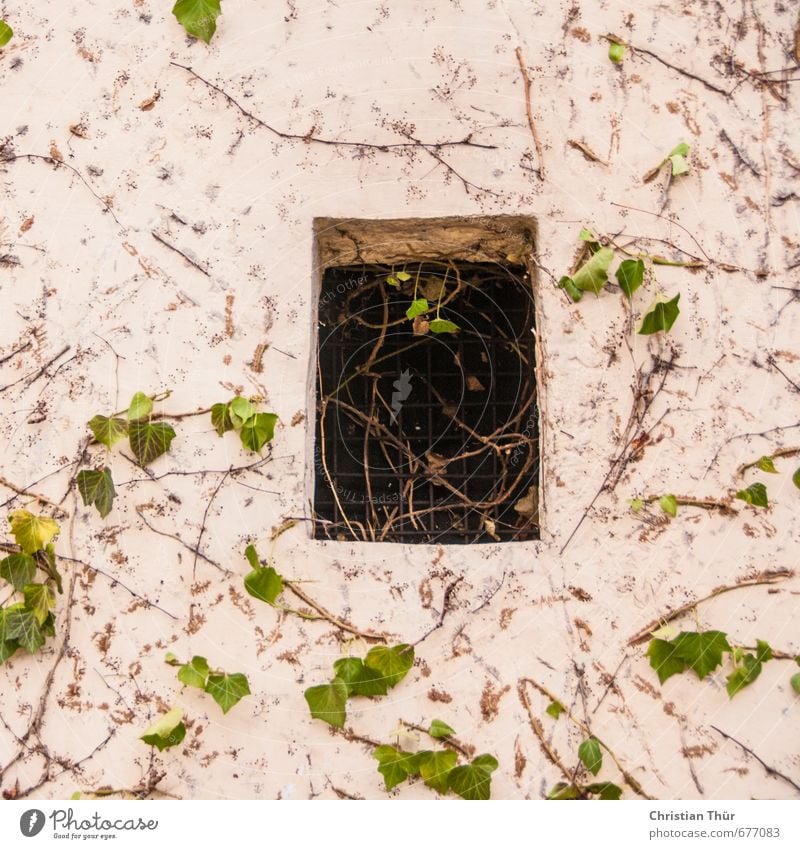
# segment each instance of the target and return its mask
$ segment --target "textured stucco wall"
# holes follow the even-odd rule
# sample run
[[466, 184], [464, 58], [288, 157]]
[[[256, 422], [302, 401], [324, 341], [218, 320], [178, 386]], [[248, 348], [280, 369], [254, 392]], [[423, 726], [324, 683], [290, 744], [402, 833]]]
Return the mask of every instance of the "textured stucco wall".
[[[0, 365], [3, 477], [47, 497], [69, 512], [57, 549], [106, 573], [66, 563], [71, 598], [58, 601], [58, 637], [36, 658], [20, 654], [0, 669], [0, 768], [6, 794], [38, 785], [35, 796], [56, 797], [104, 786], [132, 788], [163, 773], [157, 790], [183, 798], [384, 796], [369, 749], [310, 720], [302, 691], [324, 680], [342, 649], [332, 626], [280, 615], [242, 594], [244, 539], [266, 539], [285, 516], [305, 515], [312, 288], [312, 218], [519, 214], [538, 218], [545, 524], [542, 542], [472, 548], [366, 546], [313, 542], [302, 525], [280, 537], [274, 555], [283, 574], [315, 580], [312, 592], [331, 612], [414, 642], [439, 619], [445, 588], [461, 575], [441, 627], [418, 646], [416, 668], [386, 699], [351, 701], [349, 725], [360, 734], [387, 741], [398, 723], [444, 718], [469, 743], [501, 760], [492, 788], [496, 798], [540, 798], [561, 776], [540, 750], [517, 692], [519, 679], [530, 676], [556, 693], [605, 740], [650, 795], [660, 798], [792, 797], [798, 794], [710, 727], [733, 734], [785, 775], [800, 779], [799, 702], [789, 687], [792, 662], [772, 661], [753, 686], [729, 702], [720, 673], [701, 683], [685, 674], [660, 687], [640, 647], [626, 641], [659, 614], [722, 585], [796, 565], [799, 493], [789, 480], [796, 458], [767, 480], [772, 506], [761, 512], [737, 503], [735, 517], [686, 507], [673, 522], [633, 515], [625, 502], [641, 492], [722, 498], [737, 486], [738, 464], [799, 443], [800, 302], [791, 302], [799, 268], [797, 81], [766, 86], [756, 73], [793, 67], [797, 6], [788, 2], [514, 2], [510, 0], [225, 2], [212, 47], [187, 39], [163, 0], [89, 0], [55, 3], [0, 4], [17, 35], [0, 54], [4, 154], [58, 156], [75, 171], [40, 158], [2, 162], [0, 302], [0, 357], [31, 344]], [[178, 542], [153, 533], [139, 517], [193, 546], [221, 472], [150, 480], [117, 453], [113, 464], [121, 495], [106, 522], [66, 492], [91, 414], [124, 407], [133, 390], [173, 390], [167, 410], [192, 410], [240, 392], [261, 394], [282, 420], [269, 464], [224, 480], [208, 514], [200, 561]], [[682, 314], [667, 339], [631, 334], [619, 295], [610, 291], [572, 306], [553, 283], [573, 262], [579, 226], [666, 241], [703, 260], [704, 268], [659, 267], [664, 292], [681, 292]], [[762, 637], [784, 652], [800, 652], [796, 613], [800, 581], [737, 590], [699, 608], [699, 626], [726, 630], [743, 645]], [[644, 422], [651, 441], [610, 492], [602, 493], [562, 555], [560, 551], [603, 482], [630, 414], [635, 371], [674, 351], [678, 357]], [[260, 118], [285, 132], [376, 142], [398, 141], [405, 130], [426, 141], [471, 138], [498, 146], [494, 152], [454, 147], [441, 155], [473, 188], [423, 152], [365, 152], [283, 140], [248, 119], [171, 61], [191, 66]], [[162, 658], [167, 648], [182, 657], [197, 653], [249, 677], [254, 694], [226, 716], [200, 691], [182, 691]], [[248, 462], [232, 436], [218, 441], [205, 418], [189, 418], [154, 471], [220, 469]], [[185, 745], [156, 757], [136, 738], [161, 709], [176, 702], [193, 722]], [[641, 176], [681, 140], [691, 144], [691, 173], [666, 186], [663, 176], [645, 186]], [[534, 119], [545, 151], [543, 181], [526, 115], [517, 46], [531, 70]], [[608, 31], [694, 75], [681, 74], [641, 51], [615, 67], [606, 56]], [[571, 767], [580, 737], [568, 724], [544, 718], [556, 749]], [[36, 371], [66, 346], [70, 349], [40, 376], [5, 387]], [[41, 722], [15, 755], [46, 690]], [[568, 140], [586, 143], [607, 165], [589, 161]], [[398, 789], [400, 798], [429, 797], [420, 783]], [[254, 351], [266, 342], [262, 373], [252, 369]], [[154, 232], [192, 259], [199, 269], [152, 237]], [[107, 575], [166, 610], [149, 608]], [[3, 487], [6, 510], [25, 501]], [[600, 778], [618, 781], [618, 771], [608, 763]], [[530, 690], [538, 717], [547, 702]], [[653, 252], [680, 256], [657, 240]]]

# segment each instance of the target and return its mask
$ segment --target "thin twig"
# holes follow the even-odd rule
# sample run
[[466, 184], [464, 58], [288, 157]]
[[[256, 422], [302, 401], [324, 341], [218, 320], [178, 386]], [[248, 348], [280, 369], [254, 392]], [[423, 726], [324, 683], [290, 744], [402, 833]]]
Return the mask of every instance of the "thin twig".
[[729, 98], [732, 93], [719, 87], [697, 75], [678, 66], [674, 65], [652, 51], [644, 48], [629, 45], [634, 53], [640, 53], [649, 56], [665, 66], [688, 78], [699, 82], [709, 90]]
[[190, 552], [222, 572], [228, 577], [233, 573], [193, 547], [186, 543], [183, 539], [176, 535], [159, 529], [149, 522], [145, 516], [141, 506], [136, 508], [137, 513], [147, 527], [156, 534], [176, 541]]
[[193, 581], [196, 577], [196, 570], [200, 547], [206, 528], [206, 522], [211, 506], [223, 484], [230, 474], [231, 470], [230, 467], [221, 478], [213, 492], [207, 504], [203, 514], [202, 520], [197, 542], [194, 549], [193, 572]]
[[[284, 583], [293, 594], [318, 613], [320, 617], [342, 630], [369, 641], [389, 643], [390, 635], [385, 633], [378, 633], [370, 631], [362, 631], [351, 624], [337, 617], [309, 596], [299, 587], [297, 582], [284, 580]], [[287, 612], [298, 612], [290, 609]]]
[[531, 82], [528, 70], [521, 48], [518, 46], [515, 51], [523, 81], [526, 113], [528, 123], [536, 149], [539, 166], [537, 173], [540, 179], [544, 181], [545, 173], [543, 151], [541, 142], [536, 124], [533, 116], [531, 100]]
[[751, 749], [737, 739], [713, 725], [709, 726], [724, 738], [734, 743], [738, 746], [745, 752], [757, 760], [769, 775], [780, 779], [788, 783], [800, 793], [800, 784], [796, 783], [795, 781], [767, 763]]
[[0, 393], [15, 386], [24, 381], [29, 385], [36, 381], [46, 370], [51, 365], [71, 349], [71, 345], [66, 345], [53, 357], [49, 360], [36, 371], [23, 376], [16, 381], [1, 388]]
[[211, 274], [203, 267], [181, 250], [167, 241], [155, 231], [151, 231], [151, 234], [154, 238], [158, 242], [179, 255], [188, 263], [209, 278]]
[[772, 584], [793, 577], [796, 572], [788, 569], [778, 569], [780, 570], [762, 572], [754, 578], [741, 581], [735, 584], [716, 587], [707, 595], [668, 611], [655, 619], [629, 639], [627, 643], [628, 646], [635, 646], [650, 639], [652, 632], [662, 626], [680, 617], [700, 604], [725, 593], [746, 587]]

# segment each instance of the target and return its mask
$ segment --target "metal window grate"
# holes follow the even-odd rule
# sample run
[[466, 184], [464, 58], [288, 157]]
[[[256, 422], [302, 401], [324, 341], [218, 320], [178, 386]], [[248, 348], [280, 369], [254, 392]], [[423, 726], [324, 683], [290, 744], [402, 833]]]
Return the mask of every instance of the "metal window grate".
[[[314, 507], [316, 538], [395, 542], [474, 543], [537, 538], [538, 424], [534, 376], [533, 305], [529, 276], [525, 268], [473, 263], [423, 262], [401, 266], [363, 265], [332, 268], [324, 273], [319, 305], [318, 369]], [[405, 315], [415, 297], [427, 299], [429, 312], [412, 323]], [[435, 333], [424, 326], [436, 317], [458, 324], [458, 333]]]

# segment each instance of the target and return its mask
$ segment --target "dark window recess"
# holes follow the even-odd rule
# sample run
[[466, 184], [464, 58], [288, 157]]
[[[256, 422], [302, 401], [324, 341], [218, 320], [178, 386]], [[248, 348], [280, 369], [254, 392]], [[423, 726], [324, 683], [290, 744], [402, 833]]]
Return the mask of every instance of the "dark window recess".
[[[317, 410], [314, 501], [316, 538], [370, 541], [437, 543], [474, 543], [538, 538], [538, 429], [534, 369], [534, 311], [527, 269], [484, 264], [427, 262], [402, 266], [362, 265], [327, 269], [323, 278], [319, 310]], [[424, 325], [437, 317], [459, 325], [458, 333], [434, 333]], [[405, 316], [414, 299], [426, 299], [430, 310], [413, 323]]]

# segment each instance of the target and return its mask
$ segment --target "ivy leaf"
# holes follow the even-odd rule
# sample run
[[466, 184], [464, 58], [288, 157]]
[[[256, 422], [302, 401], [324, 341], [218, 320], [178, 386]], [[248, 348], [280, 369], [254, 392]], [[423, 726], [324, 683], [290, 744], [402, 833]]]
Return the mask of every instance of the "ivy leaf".
[[800, 673], [797, 673], [790, 678], [790, 683], [795, 692], [800, 696]]
[[560, 702], [556, 701], [552, 701], [547, 707], [545, 711], [548, 715], [557, 720], [565, 710], [564, 706]]
[[662, 496], [659, 500], [659, 504], [663, 512], [674, 518], [677, 516], [677, 500], [675, 496], [670, 494]]
[[401, 644], [393, 647], [383, 646], [374, 646], [367, 654], [364, 660], [364, 664], [371, 669], [380, 673], [388, 688], [396, 686], [406, 675], [413, 665], [415, 657], [414, 648], [407, 644]]
[[684, 143], [680, 143], [668, 154], [667, 159], [671, 164], [673, 177], [682, 175], [689, 171], [689, 166], [686, 159], [690, 149], [688, 144]]
[[118, 418], [111, 418], [100, 415], [96, 415], [87, 423], [91, 430], [96, 441], [111, 448], [119, 441], [126, 437], [128, 433], [128, 424], [124, 419]]
[[568, 276], [563, 276], [560, 280], [558, 284], [559, 287], [564, 289], [572, 300], [576, 303], [580, 301], [583, 296], [583, 292], [577, 288], [572, 278]]
[[792, 476], [792, 480], [795, 486], [800, 490], [800, 468], [798, 468]]
[[262, 564], [255, 547], [253, 544], [249, 544], [245, 549], [244, 554], [246, 558], [254, 570], [262, 568]]
[[592, 256], [579, 270], [572, 275], [572, 281], [575, 287], [582, 291], [590, 291], [598, 294], [608, 281], [608, 269], [614, 256], [613, 249], [606, 247], [600, 247]]
[[589, 737], [580, 744], [578, 751], [578, 755], [581, 762], [587, 770], [596, 776], [601, 769], [603, 757], [601, 748], [597, 739], [593, 737]]
[[650, 310], [644, 317], [639, 333], [642, 335], [649, 335], [659, 332], [668, 332], [672, 327], [680, 312], [678, 305], [680, 293], [672, 299], [667, 301], [663, 300], [657, 300]]
[[152, 423], [135, 421], [129, 424], [129, 440], [131, 449], [140, 465], [144, 467], [169, 450], [172, 441], [176, 435], [174, 429], [168, 424], [161, 422]]
[[774, 463], [773, 458], [767, 456], [763, 456], [757, 461], [757, 466], [760, 470], [768, 473], [772, 473], [776, 474], [779, 472], [776, 468]]
[[86, 469], [79, 472], [77, 476], [77, 485], [85, 506], [95, 505], [100, 517], [104, 519], [112, 509], [114, 499], [116, 495], [113, 480], [109, 469], [105, 467], [100, 470], [90, 470]]
[[547, 798], [549, 800], [573, 800], [578, 798], [578, 788], [574, 785], [568, 785], [563, 782], [559, 782], [549, 791]]
[[608, 56], [611, 61], [617, 64], [622, 63], [624, 57], [625, 49], [625, 45], [611, 40], [608, 52]]
[[55, 607], [55, 598], [53, 593], [49, 586], [45, 584], [32, 583], [25, 586], [23, 591], [25, 607], [32, 612], [41, 627], [49, 617], [51, 612]]
[[246, 590], [251, 596], [272, 606], [283, 589], [283, 578], [273, 567], [263, 567], [259, 566], [248, 574], [244, 579], [244, 585]]
[[211, 412], [211, 421], [213, 426], [220, 437], [224, 436], [224, 433], [234, 429], [234, 425], [231, 416], [229, 404], [223, 403], [217, 403], [212, 405]]
[[627, 298], [631, 300], [633, 293], [643, 284], [645, 266], [641, 259], [628, 259], [621, 262], [615, 274], [620, 287]]
[[744, 501], [753, 506], [768, 507], [768, 498], [766, 486], [760, 482], [752, 484], [745, 489], [741, 490], [736, 493], [736, 498]]
[[457, 762], [458, 756], [456, 752], [451, 750], [429, 751], [419, 762], [419, 773], [425, 784], [444, 796], [450, 788], [449, 783], [449, 776]]
[[358, 658], [341, 658], [334, 663], [335, 677], [341, 680], [347, 685], [348, 695], [373, 696], [387, 695], [389, 687], [386, 681], [380, 673], [364, 665], [363, 661]]
[[386, 790], [391, 790], [404, 781], [411, 775], [417, 774], [417, 769], [413, 766], [417, 756], [413, 754], [399, 750], [391, 746], [384, 745], [376, 748], [373, 752], [373, 757], [379, 761], [378, 771], [383, 776]]
[[435, 739], [455, 736], [455, 731], [449, 725], [438, 719], [434, 719], [431, 723], [428, 734]]
[[677, 654], [675, 646], [671, 642], [661, 639], [652, 639], [648, 645], [647, 655], [650, 659], [650, 665], [657, 673], [659, 681], [662, 685], [672, 676], [683, 672], [687, 666], [686, 662]]
[[59, 532], [59, 525], [53, 518], [36, 516], [24, 509], [13, 511], [9, 516], [9, 520], [11, 527], [11, 532], [24, 553], [32, 554], [43, 549]]
[[245, 421], [240, 432], [240, 439], [245, 448], [254, 452], [260, 452], [264, 445], [271, 441], [274, 435], [274, 431], [278, 416], [271, 413], [257, 413]]
[[246, 676], [240, 673], [226, 674], [213, 674], [208, 677], [205, 689], [214, 699], [222, 709], [223, 713], [227, 713], [232, 708], [244, 697], [251, 694]]
[[422, 298], [420, 299], [415, 299], [407, 310], [406, 315], [409, 320], [413, 320], [416, 316], [424, 314], [429, 311], [429, 306], [426, 298]]
[[395, 274], [397, 280], [402, 282], [406, 282], [410, 280], [412, 276], [407, 272], [401, 271]]
[[194, 656], [189, 663], [182, 665], [177, 674], [178, 680], [185, 685], [199, 688], [205, 690], [209, 677], [209, 666], [206, 658], [199, 656]]
[[6, 609], [5, 624], [5, 633], [6, 639], [14, 640], [23, 648], [30, 653], [36, 652], [45, 643], [45, 638], [35, 614], [23, 605], [15, 605]]
[[762, 663], [751, 654], [745, 654], [742, 658], [742, 665], [735, 668], [726, 679], [727, 681], [726, 687], [729, 697], [732, 698], [742, 689], [750, 684], [757, 679], [762, 670]]
[[386, 281], [388, 285], [400, 289], [400, 282], [393, 276], [389, 276]]
[[177, 0], [172, 11], [174, 15], [189, 35], [202, 40], [208, 45], [216, 30], [216, 19], [221, 13], [221, 7], [220, 0]]
[[770, 645], [766, 641], [758, 640], [756, 642], [756, 659], [760, 662], [767, 662], [773, 658], [773, 653]]
[[240, 427], [249, 419], [256, 414], [256, 410], [250, 401], [245, 398], [240, 396], [236, 396], [228, 404], [229, 411], [234, 427]]
[[50, 575], [56, 583], [56, 587], [59, 593], [63, 593], [62, 579], [57, 567], [56, 557], [54, 547], [52, 543], [50, 543], [45, 546], [44, 553], [49, 569]]
[[671, 641], [678, 655], [686, 664], [690, 668], [694, 670], [701, 680], [722, 663], [722, 652], [732, 652], [725, 633], [714, 630], [700, 632], [683, 632]]
[[0, 561], [0, 576], [14, 587], [18, 591], [22, 590], [26, 585], [32, 583], [36, 574], [36, 561], [28, 554], [21, 553], [17, 554], [12, 554]]
[[179, 708], [174, 708], [162, 716], [148, 728], [140, 738], [144, 742], [157, 748], [161, 751], [179, 744], [186, 736], [186, 727], [182, 721], [183, 715], [183, 710]]
[[639, 498], [629, 499], [628, 503], [634, 513], [640, 512], [645, 506], [645, 501]]
[[500, 765], [492, 755], [484, 754], [475, 758], [471, 764], [453, 768], [449, 775], [449, 788], [458, 795], [467, 800], [489, 800], [491, 793], [491, 773]]
[[[14, 640], [9, 640], [5, 641], [0, 641], [0, 666], [7, 660], [14, 655], [19, 648], [18, 643]], [[800, 674], [796, 677], [800, 678]], [[3, 613], [0, 610], [0, 615]]]
[[429, 324], [429, 328], [431, 332], [439, 334], [440, 333], [456, 333], [461, 329], [458, 325], [450, 321], [439, 318], [435, 318]]
[[595, 783], [587, 786], [586, 791], [591, 794], [597, 796], [602, 800], [620, 800], [622, 793], [622, 789], [618, 786], [610, 782], [605, 782], [601, 783]]
[[142, 392], [139, 391], [134, 394], [129, 405], [127, 416], [129, 422], [137, 421], [148, 418], [152, 412], [153, 408], [153, 403], [152, 399]]
[[337, 728], [343, 728], [346, 718], [346, 703], [348, 692], [347, 685], [341, 680], [335, 678], [329, 684], [316, 686], [307, 689], [303, 695], [308, 704], [312, 717], [324, 721]]
[[0, 48], [6, 45], [10, 41], [13, 36], [13, 31], [10, 26], [0, 19]]

